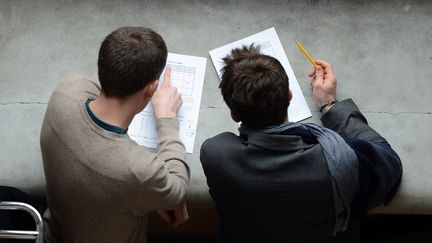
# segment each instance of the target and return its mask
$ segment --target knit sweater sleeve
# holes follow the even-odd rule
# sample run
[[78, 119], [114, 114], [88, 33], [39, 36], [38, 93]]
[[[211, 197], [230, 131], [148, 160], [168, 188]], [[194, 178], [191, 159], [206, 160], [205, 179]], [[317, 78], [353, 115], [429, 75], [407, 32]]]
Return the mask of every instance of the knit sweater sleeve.
[[160, 209], [167, 210], [176, 208], [180, 206], [185, 202], [187, 195], [187, 188], [190, 176], [190, 172], [185, 157], [185, 148], [183, 144], [179, 139], [178, 130], [179, 125], [177, 120], [164, 118], [156, 121], [159, 142], [155, 153], [146, 153], [146, 158], [136, 158], [146, 162], [144, 167], [141, 162], [135, 163], [131, 163], [130, 167], [137, 182], [137, 184], [129, 194], [132, 200], [129, 204], [133, 212], [138, 215], [147, 213], [151, 211]]

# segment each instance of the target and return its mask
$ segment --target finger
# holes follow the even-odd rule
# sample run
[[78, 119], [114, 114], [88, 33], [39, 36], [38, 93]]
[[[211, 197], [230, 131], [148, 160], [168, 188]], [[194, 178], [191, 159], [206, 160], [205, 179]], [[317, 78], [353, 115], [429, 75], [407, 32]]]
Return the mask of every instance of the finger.
[[333, 67], [331, 64], [327, 66], [325, 70], [326, 74], [327, 77], [331, 79], [334, 79], [335, 77], [334, 70], [333, 72]]
[[175, 87], [171, 87], [171, 99], [176, 102], [179, 96], [181, 96], [181, 94], [179, 93], [177, 88]]
[[173, 226], [175, 227], [183, 223], [184, 221], [185, 223], [185, 219], [184, 217], [182, 208], [178, 208], [174, 210], [175, 216], [175, 220]]
[[331, 64], [325, 61], [321, 60], [315, 60], [315, 63], [324, 68], [324, 70], [327, 66], [331, 65]]
[[175, 95], [176, 94], [180, 94], [181, 95], [177, 87], [174, 86]]
[[179, 108], [182, 106], [183, 102], [182, 98], [181, 97], [180, 95], [179, 104]]
[[189, 219], [189, 217], [187, 208], [186, 203], [182, 208], [183, 213], [185, 221]]
[[186, 204], [183, 204], [183, 206], [179, 208], [176, 209], [175, 212], [176, 221], [174, 225], [175, 226], [177, 226], [185, 222], [189, 219], [189, 217]]
[[310, 85], [313, 87], [315, 83], [316, 79], [316, 75], [314, 75], [311, 80]]
[[326, 79], [330, 78], [334, 78], [335, 74], [334, 76], [333, 66], [331, 64], [321, 60], [317, 60], [317, 64], [324, 68], [324, 73], [326, 77]]
[[334, 74], [335, 73], [330, 72], [326, 74], [325, 77], [325, 81], [330, 80], [335, 80], [336, 78]]
[[179, 225], [180, 223], [181, 225], [182, 218], [181, 211], [179, 209], [175, 209], [174, 211], [175, 215], [175, 219], [173, 223], [174, 228], [175, 227]]
[[176, 90], [175, 94], [175, 98], [179, 100], [182, 100], [181, 95], [181, 93]]
[[308, 77], [312, 77], [315, 73], [315, 67], [312, 67], [312, 68], [308, 74]]
[[166, 70], [165, 68], [164, 79], [162, 85], [164, 87], [169, 87], [170, 85], [171, 70], [171, 66], [167, 66]]
[[181, 106], [183, 103], [183, 101], [180, 93], [176, 92], [174, 97], [175, 105], [176, 110], [178, 111], [178, 110]]
[[173, 223], [173, 219], [171, 217], [167, 212], [162, 210], [158, 210], [157, 212], [162, 219], [169, 224], [172, 224]]
[[316, 76], [316, 81], [314, 82], [323, 83], [324, 81], [324, 72], [322, 67], [320, 66], [316, 66], [316, 73], [315, 78]]

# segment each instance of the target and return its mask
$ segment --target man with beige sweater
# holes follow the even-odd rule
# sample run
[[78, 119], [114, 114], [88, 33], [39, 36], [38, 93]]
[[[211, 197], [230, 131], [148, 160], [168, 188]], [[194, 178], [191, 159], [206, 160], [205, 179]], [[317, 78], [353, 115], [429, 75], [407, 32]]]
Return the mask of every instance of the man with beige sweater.
[[[46, 242], [146, 242], [147, 214], [152, 211], [158, 210], [159, 215], [172, 225], [178, 225], [187, 219], [185, 203], [189, 178], [189, 169], [185, 159], [185, 149], [178, 135], [178, 122], [175, 115], [182, 103], [181, 96], [174, 86], [170, 86], [170, 68], [166, 71], [160, 88], [158, 89], [159, 78], [166, 63], [167, 49], [162, 37], [150, 29], [139, 27], [123, 27], [109, 34], [102, 43], [99, 54], [98, 64], [99, 84], [84, 76], [73, 76], [60, 83], [54, 91], [49, 102], [42, 127], [40, 140], [47, 186], [47, 199], [49, 208], [44, 214]], [[134, 116], [145, 108], [150, 101], [155, 112], [159, 142], [158, 147], [153, 151], [140, 146], [128, 137], [127, 129]]]

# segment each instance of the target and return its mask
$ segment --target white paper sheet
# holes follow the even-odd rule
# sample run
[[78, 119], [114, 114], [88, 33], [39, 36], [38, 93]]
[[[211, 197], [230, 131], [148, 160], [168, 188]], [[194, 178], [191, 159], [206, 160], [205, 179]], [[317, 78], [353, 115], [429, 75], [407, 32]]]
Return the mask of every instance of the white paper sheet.
[[261, 53], [271, 56], [279, 60], [287, 73], [289, 80], [289, 86], [293, 94], [293, 98], [290, 103], [288, 110], [288, 117], [290, 122], [297, 122], [303, 120], [312, 116], [303, 94], [286, 55], [274, 27], [264, 31], [215, 49], [210, 51], [209, 53], [220, 79], [221, 77], [221, 70], [223, 66], [222, 58], [228, 55], [233, 48], [241, 47], [243, 45], [249, 45], [253, 43], [260, 46], [261, 50]]
[[[177, 88], [182, 95], [183, 103], [177, 114], [177, 118], [179, 121], [179, 135], [186, 148], [186, 153], [192, 153], [193, 151], [195, 137], [199, 114], [201, 98], [203, 86], [207, 60], [206, 58], [169, 53], [166, 65], [170, 65], [172, 69], [170, 83]], [[158, 140], [154, 113], [150, 102], [142, 112], [136, 115], [129, 127], [128, 133], [131, 138], [139, 144], [151, 148], [156, 148]], [[160, 80], [163, 81], [163, 73]]]

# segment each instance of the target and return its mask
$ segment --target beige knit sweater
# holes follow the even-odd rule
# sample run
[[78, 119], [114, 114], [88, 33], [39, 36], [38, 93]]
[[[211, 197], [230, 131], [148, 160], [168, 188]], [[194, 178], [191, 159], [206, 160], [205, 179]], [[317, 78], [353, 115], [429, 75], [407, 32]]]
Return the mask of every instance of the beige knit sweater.
[[51, 96], [42, 127], [40, 140], [47, 186], [47, 197], [49, 209], [44, 215], [47, 242], [146, 242], [147, 214], [157, 209], [172, 209], [181, 205], [186, 197], [189, 171], [185, 158], [185, 149], [178, 136], [178, 123], [176, 119], [157, 119], [157, 130], [159, 137], [159, 143], [156, 151], [151, 151], [137, 144], [126, 135], [120, 135], [104, 130], [91, 120], [85, 109], [85, 101], [90, 97], [96, 97], [101, 91], [97, 83], [83, 76], [74, 76], [60, 83]]

